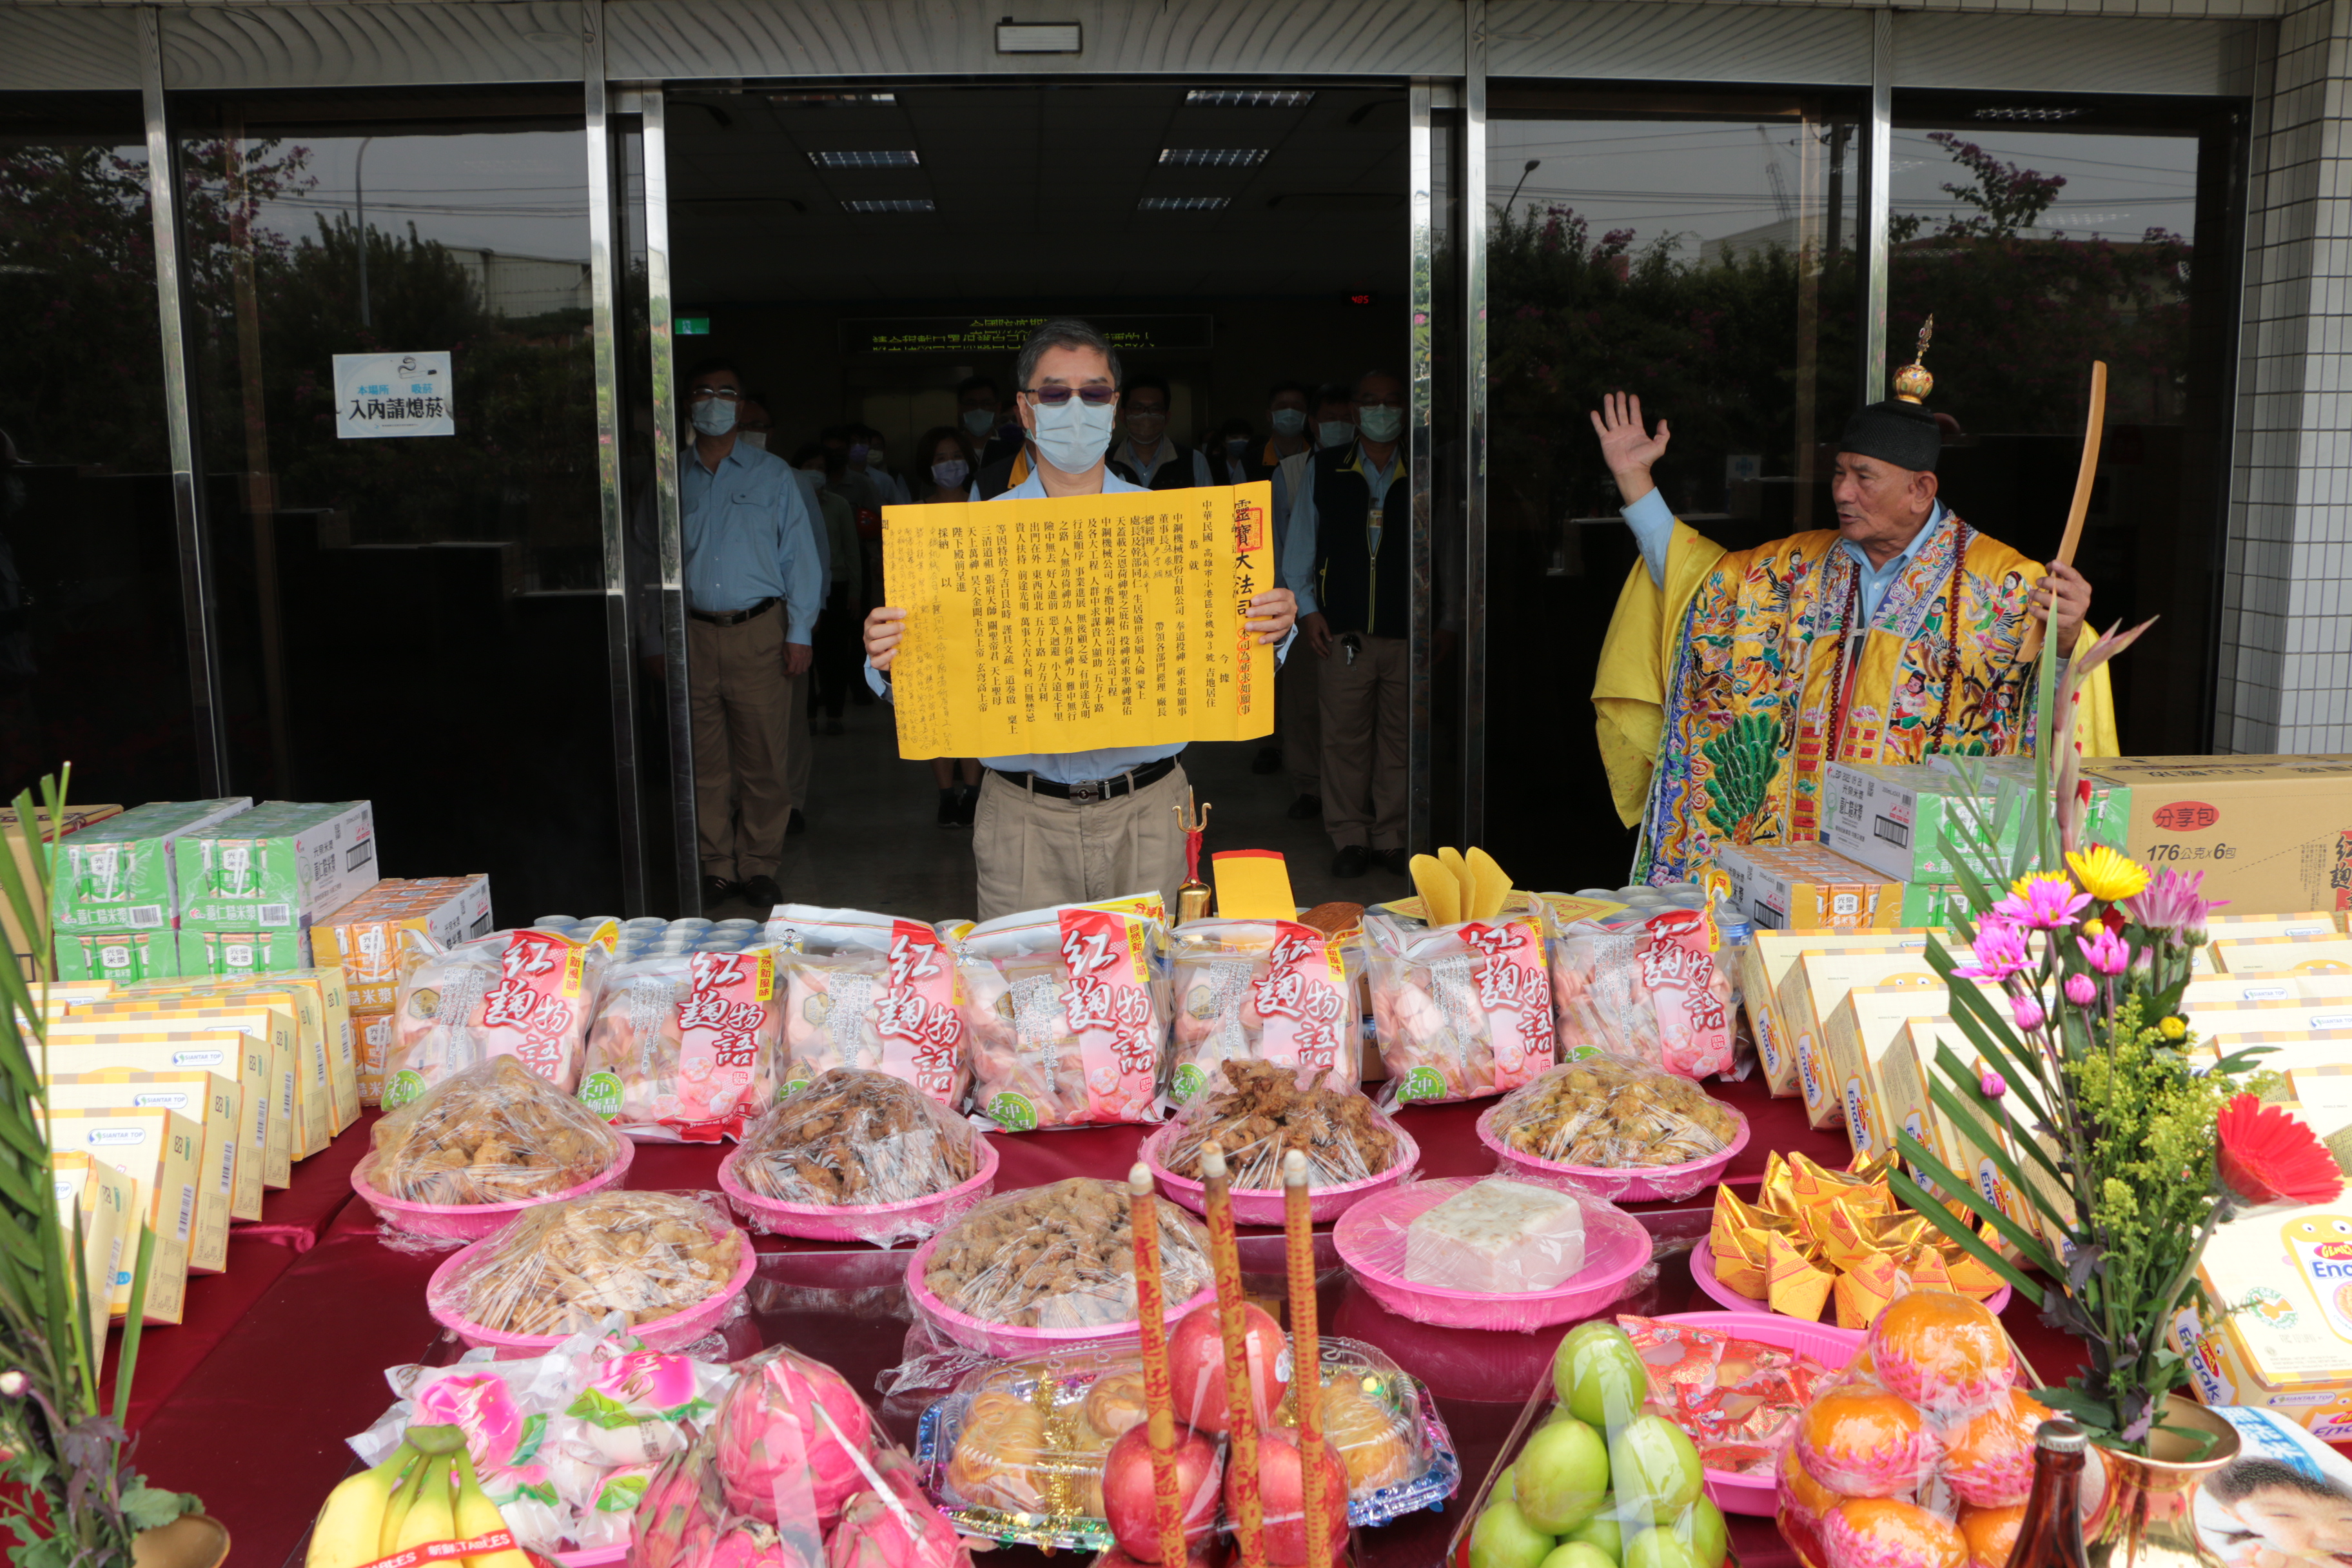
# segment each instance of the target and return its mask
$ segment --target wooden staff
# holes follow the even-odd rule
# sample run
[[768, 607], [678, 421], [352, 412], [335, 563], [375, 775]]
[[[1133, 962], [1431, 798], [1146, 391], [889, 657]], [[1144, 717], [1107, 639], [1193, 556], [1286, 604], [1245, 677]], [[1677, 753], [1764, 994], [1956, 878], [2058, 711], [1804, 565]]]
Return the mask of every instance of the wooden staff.
[[1175, 1459], [1176, 1437], [1172, 1390], [1164, 1322], [1164, 1295], [1153, 1179], [1147, 1164], [1138, 1162], [1129, 1176], [1148, 1439], [1152, 1470], [1155, 1514], [1162, 1563], [1181, 1567], [1187, 1560], [1182, 1504]]
[[1207, 1226], [1214, 1277], [1228, 1390], [1230, 1449], [1228, 1459], [1237, 1542], [1244, 1568], [1265, 1568], [1264, 1518], [1260, 1496], [1259, 1424], [1245, 1353], [1244, 1304], [1227, 1167], [1220, 1141], [1204, 1141], [1202, 1152]]
[[[2108, 374], [2105, 361], [2094, 361], [2084, 441], [2068, 520], [2052, 563], [2072, 564], [2077, 551], [2095, 481], [2103, 441]], [[2030, 629], [2020, 653], [2019, 663], [2030, 663], [2039, 656], [2049, 623], [2037, 621]], [[2061, 722], [2072, 722], [2069, 716], [2060, 715]], [[2070, 648], [2062, 651], [2070, 656], [2074, 651]]]
[[1286, 1201], [1286, 1244], [1293, 1356], [1292, 1384], [1297, 1395], [1307, 1568], [1330, 1568], [1329, 1534], [1327, 1524], [1328, 1501], [1324, 1495], [1326, 1476], [1320, 1463], [1325, 1443], [1322, 1423], [1319, 1339], [1310, 1199], [1306, 1153], [1294, 1148], [1284, 1156], [1283, 1175]]

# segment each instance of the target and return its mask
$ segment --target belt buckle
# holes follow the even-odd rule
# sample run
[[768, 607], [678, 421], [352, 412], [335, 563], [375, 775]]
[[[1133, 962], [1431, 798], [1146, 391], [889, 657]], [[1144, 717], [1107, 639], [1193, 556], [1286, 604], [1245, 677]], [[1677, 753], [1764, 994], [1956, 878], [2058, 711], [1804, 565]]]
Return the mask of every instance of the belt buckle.
[[1106, 781], [1096, 780], [1075, 783], [1068, 786], [1070, 799], [1082, 804], [1094, 802], [1102, 796]]

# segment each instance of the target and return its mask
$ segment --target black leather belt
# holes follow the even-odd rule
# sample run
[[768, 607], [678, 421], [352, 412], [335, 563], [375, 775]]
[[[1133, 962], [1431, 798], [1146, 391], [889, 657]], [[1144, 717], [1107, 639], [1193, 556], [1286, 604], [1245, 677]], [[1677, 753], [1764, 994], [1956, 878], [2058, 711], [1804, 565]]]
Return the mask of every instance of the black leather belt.
[[708, 613], [689, 608], [688, 613], [695, 619], [719, 626], [729, 626], [740, 624], [760, 616], [781, 602], [772, 595], [741, 611], [727, 613]]
[[1086, 804], [1118, 798], [1141, 790], [1169, 775], [1178, 765], [1178, 757], [1171, 756], [1112, 778], [1067, 784], [1044, 779], [1029, 773], [988, 769], [1014, 787], [1046, 796]]

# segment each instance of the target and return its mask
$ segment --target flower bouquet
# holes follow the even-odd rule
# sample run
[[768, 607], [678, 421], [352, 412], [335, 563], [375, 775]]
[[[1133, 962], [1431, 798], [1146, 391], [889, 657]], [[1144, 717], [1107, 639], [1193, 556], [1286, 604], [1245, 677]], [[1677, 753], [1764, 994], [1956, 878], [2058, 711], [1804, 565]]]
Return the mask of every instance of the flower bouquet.
[[[2080, 682], [2147, 629], [2108, 634], [2065, 667], [2045, 659], [2038, 692], [2036, 785], [2004, 784], [1983, 814], [1962, 807], [1965, 839], [1955, 868], [1967, 904], [1952, 920], [1969, 949], [1957, 955], [1931, 942], [1929, 963], [1951, 984], [1953, 1021], [1975, 1049], [1972, 1060], [1945, 1043], [1931, 1066], [1929, 1095], [1958, 1132], [1989, 1157], [2034, 1224], [2021, 1223], [1907, 1131], [1895, 1142], [1910, 1172], [1891, 1178], [1896, 1194], [2042, 1310], [2043, 1321], [2084, 1341], [2088, 1364], [2064, 1385], [2035, 1392], [2117, 1452], [2146, 1454], [2171, 1392], [2188, 1383], [2188, 1363], [2166, 1343], [2165, 1328], [2183, 1307], [2210, 1311], [2196, 1268], [2213, 1230], [2250, 1204], [2329, 1199], [2342, 1185], [2336, 1162], [2303, 1123], [2261, 1100], [2252, 1049], [2221, 1058], [2200, 1049], [2179, 1007], [2210, 910], [2200, 872], [2149, 871], [2111, 847], [2083, 843], [2083, 816], [2091, 793], [2074, 746], [2061, 742], [2053, 763], [2053, 708], [2069, 737]], [[2005, 867], [1993, 845], [2017, 844]]]

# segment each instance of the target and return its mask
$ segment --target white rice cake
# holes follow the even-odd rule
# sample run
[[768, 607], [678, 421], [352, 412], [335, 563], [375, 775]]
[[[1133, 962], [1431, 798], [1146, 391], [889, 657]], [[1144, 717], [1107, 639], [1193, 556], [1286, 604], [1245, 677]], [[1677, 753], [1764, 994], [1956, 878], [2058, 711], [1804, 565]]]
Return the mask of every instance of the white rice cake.
[[1489, 1293], [1519, 1293], [1553, 1289], [1582, 1269], [1585, 1249], [1583, 1212], [1573, 1197], [1549, 1188], [1499, 1178], [1481, 1182], [1423, 1212], [1407, 1225], [1405, 1277], [1416, 1283]]

